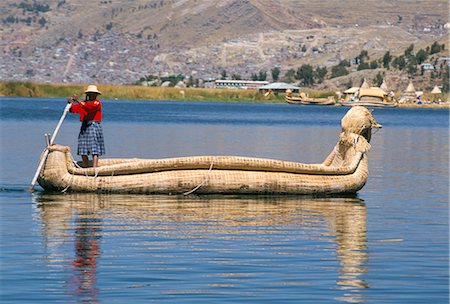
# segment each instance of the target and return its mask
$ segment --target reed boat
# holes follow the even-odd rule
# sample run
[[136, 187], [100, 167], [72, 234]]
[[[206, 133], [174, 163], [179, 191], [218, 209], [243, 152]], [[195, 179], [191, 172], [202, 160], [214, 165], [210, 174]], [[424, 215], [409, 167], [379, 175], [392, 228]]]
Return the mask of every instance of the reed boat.
[[398, 107], [398, 104], [389, 102], [375, 101], [357, 101], [353, 102], [341, 102], [339, 103], [343, 106], [352, 106], [350, 107], [358, 106], [362, 106], [371, 108], [375, 107], [379, 107], [390, 108]]
[[308, 97], [304, 98], [297, 96], [287, 96], [286, 94], [285, 98], [286, 102], [292, 104], [314, 105], [335, 105], [336, 103], [334, 99], [332, 98], [312, 98]]
[[313, 105], [335, 105], [336, 103], [332, 95], [326, 98], [313, 98], [309, 97], [307, 93], [302, 92], [297, 95], [294, 96], [290, 90], [287, 90], [286, 93], [285, 97], [285, 101], [290, 104], [294, 104]]
[[160, 194], [189, 194], [194, 192], [198, 194], [293, 194], [310, 195], [353, 194], [360, 190], [365, 184], [368, 178], [368, 153], [370, 146], [371, 129], [381, 127], [373, 117], [369, 110], [363, 107], [352, 107], [341, 120], [342, 131], [335, 147], [322, 164], [308, 164], [271, 159], [234, 156], [199, 156], [156, 159], [101, 159], [97, 168], [80, 168], [73, 160], [69, 146], [49, 145], [44, 164], [38, 176], [38, 182], [44, 190], [55, 191], [113, 193]]
[[354, 101], [341, 101], [340, 104], [344, 106], [354, 106], [375, 107], [397, 107], [398, 105], [397, 103], [389, 101], [386, 93], [382, 89], [378, 88], [359, 88], [359, 95], [358, 100]]

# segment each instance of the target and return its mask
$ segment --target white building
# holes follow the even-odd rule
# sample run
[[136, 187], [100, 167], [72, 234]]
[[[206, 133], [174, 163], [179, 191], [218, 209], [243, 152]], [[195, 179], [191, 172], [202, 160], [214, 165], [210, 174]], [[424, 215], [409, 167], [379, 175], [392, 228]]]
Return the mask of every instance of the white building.
[[423, 70], [428, 71], [428, 70], [432, 70], [436, 69], [433, 67], [435, 66], [429, 63], [423, 63], [421, 66]]
[[267, 81], [261, 81], [241, 80], [215, 80], [215, 87], [217, 88], [240, 89], [257, 89], [262, 86], [266, 85], [270, 83]]

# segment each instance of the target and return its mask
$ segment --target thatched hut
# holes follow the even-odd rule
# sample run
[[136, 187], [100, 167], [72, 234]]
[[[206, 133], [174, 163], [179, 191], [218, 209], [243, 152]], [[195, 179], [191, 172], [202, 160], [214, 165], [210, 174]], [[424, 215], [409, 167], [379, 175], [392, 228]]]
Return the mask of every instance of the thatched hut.
[[410, 81], [406, 89], [402, 94], [401, 99], [400, 97], [400, 102], [404, 103], [408, 103], [415, 102], [417, 98], [416, 94], [416, 90], [412, 82], [413, 81]]
[[363, 82], [360, 87], [362, 89], [366, 89], [370, 88], [370, 86], [365, 78], [364, 78]]
[[370, 88], [361, 88], [359, 91], [360, 101], [382, 101], [380, 102], [386, 101], [387, 97], [387, 93], [383, 90], [377, 87], [372, 87]]
[[381, 89], [386, 92], [387, 92], [389, 91], [386, 83], [384, 79], [383, 80], [383, 81], [381, 85], [380, 84], [380, 89]]
[[351, 98], [355, 96], [355, 94], [359, 91], [359, 87], [351, 87], [343, 92], [343, 101], [350, 101]]
[[433, 97], [433, 101], [437, 101], [435, 100], [440, 99], [442, 92], [438, 86], [436, 86], [432, 89], [431, 93]]

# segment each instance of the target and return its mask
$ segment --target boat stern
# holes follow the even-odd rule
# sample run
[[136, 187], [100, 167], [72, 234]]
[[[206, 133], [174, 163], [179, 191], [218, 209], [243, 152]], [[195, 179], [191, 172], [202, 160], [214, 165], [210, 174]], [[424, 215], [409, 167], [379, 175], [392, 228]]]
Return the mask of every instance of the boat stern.
[[38, 177], [38, 182], [41, 187], [45, 190], [53, 191], [62, 190], [66, 188], [68, 184], [67, 175], [68, 177], [68, 164], [73, 166], [70, 154], [70, 147], [57, 145], [52, 145], [47, 148], [49, 151], [43, 167]]

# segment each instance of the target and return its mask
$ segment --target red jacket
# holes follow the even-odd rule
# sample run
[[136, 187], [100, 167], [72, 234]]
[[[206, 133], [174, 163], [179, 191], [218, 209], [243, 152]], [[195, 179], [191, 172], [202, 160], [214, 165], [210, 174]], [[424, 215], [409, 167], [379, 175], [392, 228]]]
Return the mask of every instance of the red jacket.
[[80, 121], [90, 121], [94, 120], [97, 121], [101, 121], [102, 119], [102, 105], [100, 100], [96, 100], [92, 101], [85, 101], [85, 103], [83, 107], [80, 103], [74, 104], [73, 103], [70, 109], [70, 112], [75, 113], [79, 113], [80, 115]]

